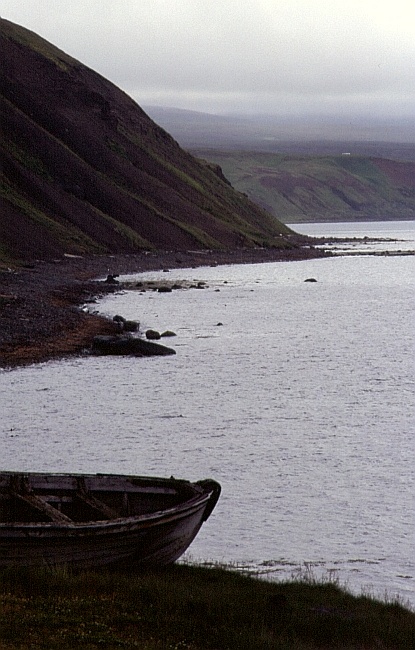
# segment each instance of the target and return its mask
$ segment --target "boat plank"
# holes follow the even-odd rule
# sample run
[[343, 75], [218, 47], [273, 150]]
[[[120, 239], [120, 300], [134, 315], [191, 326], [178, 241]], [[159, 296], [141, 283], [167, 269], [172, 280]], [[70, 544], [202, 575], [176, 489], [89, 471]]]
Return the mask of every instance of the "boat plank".
[[82, 501], [90, 507], [103, 515], [105, 518], [110, 520], [119, 518], [121, 515], [117, 511], [110, 507], [100, 500], [85, 491], [81, 490], [76, 493], [77, 498]]
[[74, 525], [73, 520], [37, 496], [29, 493], [25, 494], [13, 491], [11, 491], [11, 495], [18, 500], [22, 501], [43, 514], [45, 514], [50, 520], [61, 524]]

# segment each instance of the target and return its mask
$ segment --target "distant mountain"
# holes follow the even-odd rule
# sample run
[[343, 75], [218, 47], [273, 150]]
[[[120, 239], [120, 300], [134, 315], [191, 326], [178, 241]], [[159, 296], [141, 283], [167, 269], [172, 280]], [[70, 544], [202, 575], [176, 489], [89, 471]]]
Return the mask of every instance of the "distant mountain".
[[220, 165], [225, 175], [236, 189], [245, 193], [250, 199], [287, 223], [323, 221], [402, 220], [415, 218], [415, 162], [357, 156], [348, 152], [335, 156], [303, 156], [295, 155], [198, 149], [194, 151], [195, 155]]
[[221, 166], [224, 174], [235, 188], [285, 223], [297, 223], [305, 221], [336, 221], [406, 219], [415, 219], [415, 149], [413, 125], [402, 119], [385, 125], [374, 120], [369, 129], [361, 123], [344, 125], [340, 118], [297, 118], [269, 116], [224, 116], [177, 109], [149, 106], [145, 109], [160, 124], [167, 128], [180, 143], [196, 156]]
[[143, 106], [147, 113], [179, 142], [181, 146], [189, 150], [210, 148], [231, 151], [237, 150], [316, 155], [338, 155], [344, 152], [351, 152], [357, 155], [415, 161], [415, 125], [413, 120], [395, 118], [387, 120], [355, 118], [347, 121], [341, 116], [323, 116], [229, 115], [218, 115], [180, 109], [155, 106]]
[[32, 32], [0, 18], [2, 139], [0, 153], [1, 165], [0, 262], [56, 258], [63, 254], [130, 253], [145, 249], [173, 250], [267, 246], [292, 247], [291, 243], [282, 236], [292, 231], [230, 186], [217, 165], [199, 161], [183, 150], [169, 134], [154, 123], [133, 100], [107, 80]]

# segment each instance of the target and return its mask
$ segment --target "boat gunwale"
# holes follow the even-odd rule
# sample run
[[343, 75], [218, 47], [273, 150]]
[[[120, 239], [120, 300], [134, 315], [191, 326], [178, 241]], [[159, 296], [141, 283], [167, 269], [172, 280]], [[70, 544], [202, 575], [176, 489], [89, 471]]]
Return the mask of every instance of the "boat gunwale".
[[47, 532], [60, 531], [67, 533], [71, 531], [78, 533], [84, 532], [107, 533], [115, 533], [126, 527], [133, 529], [141, 527], [149, 528], [172, 520], [186, 517], [208, 504], [215, 490], [220, 490], [219, 484], [212, 479], [207, 479], [200, 482], [192, 482], [183, 479], [151, 477], [144, 477], [131, 475], [109, 474], [72, 474], [68, 473], [60, 474], [21, 472], [0, 472], [0, 477], [15, 477], [19, 476], [28, 477], [35, 476], [36, 478], [47, 477], [55, 479], [64, 478], [76, 479], [80, 478], [101, 479], [121, 479], [127, 482], [132, 479], [140, 481], [149, 485], [156, 484], [177, 486], [177, 492], [182, 487], [191, 489], [194, 493], [176, 505], [163, 509], [138, 515], [123, 516], [110, 519], [89, 520], [78, 522], [37, 521], [27, 522], [0, 522], [0, 532], [11, 531], [43, 531]]
[[108, 520], [104, 519], [91, 521], [75, 522], [0, 522], [0, 532], [3, 530], [33, 529], [61, 530], [66, 532], [72, 530], [79, 532], [86, 530], [104, 530], [111, 533], [111, 529], [122, 527], [126, 525], [131, 529], [135, 526], [145, 525], [149, 527], [153, 525], [158, 525], [161, 521], [166, 520], [165, 524], [172, 519], [179, 519], [187, 516], [194, 510], [198, 510], [207, 503], [210, 499], [212, 491], [170, 508], [140, 515], [134, 515]]

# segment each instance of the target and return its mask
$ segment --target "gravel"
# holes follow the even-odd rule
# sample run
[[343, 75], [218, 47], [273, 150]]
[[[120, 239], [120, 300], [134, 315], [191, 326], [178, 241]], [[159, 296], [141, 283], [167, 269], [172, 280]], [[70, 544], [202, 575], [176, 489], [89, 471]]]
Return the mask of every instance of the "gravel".
[[84, 312], [80, 307], [96, 296], [119, 290], [119, 286], [104, 281], [108, 275], [114, 275], [155, 270], [209, 266], [221, 264], [253, 263], [302, 259], [319, 256], [324, 254], [311, 248], [295, 247], [287, 251], [275, 249], [245, 249], [221, 252], [211, 251], [198, 251], [147, 253], [131, 255], [97, 256], [84, 258], [68, 256], [54, 262], [38, 262], [14, 269], [0, 268], [0, 367], [8, 367], [37, 362], [73, 354], [79, 354], [90, 345], [93, 337], [98, 334], [113, 333], [115, 326], [113, 322], [96, 315]]

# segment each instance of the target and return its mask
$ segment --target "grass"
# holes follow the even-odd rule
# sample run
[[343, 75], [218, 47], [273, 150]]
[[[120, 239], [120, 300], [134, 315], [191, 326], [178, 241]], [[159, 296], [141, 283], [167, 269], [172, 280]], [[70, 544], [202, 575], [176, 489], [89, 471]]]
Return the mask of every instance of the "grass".
[[50, 181], [52, 178], [48, 171], [45, 167], [43, 161], [37, 156], [28, 151], [17, 146], [17, 144], [8, 139], [4, 144], [5, 146], [13, 156], [17, 162], [21, 164], [28, 169], [32, 171], [36, 174]]
[[11, 39], [37, 52], [54, 63], [59, 69], [66, 72], [76, 61], [47, 41], [40, 38], [33, 32], [12, 23], [3, 23], [2, 28], [6, 37]]
[[288, 649], [309, 650], [319, 648], [365, 649], [378, 648], [408, 649], [415, 647], [415, 615], [397, 603], [381, 603], [367, 596], [353, 597], [333, 583], [320, 583], [312, 580], [278, 583], [263, 581], [220, 568], [206, 568], [177, 565], [159, 572], [125, 574], [112, 572], [73, 574], [68, 572], [5, 570], [0, 574], [0, 649], [47, 648], [137, 648], [143, 650], [169, 649], [182, 650], [253, 650]]
[[379, 168], [373, 160], [364, 156], [329, 156], [277, 154], [261, 152], [205, 150], [197, 149], [192, 152], [202, 158], [221, 165], [224, 174], [238, 191], [246, 193], [252, 200], [264, 206], [278, 218], [282, 218], [285, 223], [318, 220], [343, 220], [372, 218], [373, 214], [392, 215], [399, 219], [403, 209], [414, 210], [414, 201], [411, 197], [411, 186], [407, 188], [404, 181], [395, 181]]
[[88, 252], [102, 252], [102, 247], [81, 230], [69, 222], [65, 224], [58, 221], [47, 215], [41, 210], [35, 207], [30, 198], [25, 196], [15, 187], [0, 172], [0, 197], [8, 201], [15, 206], [16, 210], [27, 216], [38, 228], [42, 228], [51, 236], [53, 235], [58, 243], [63, 247], [67, 247], [74, 252], [81, 254]]

